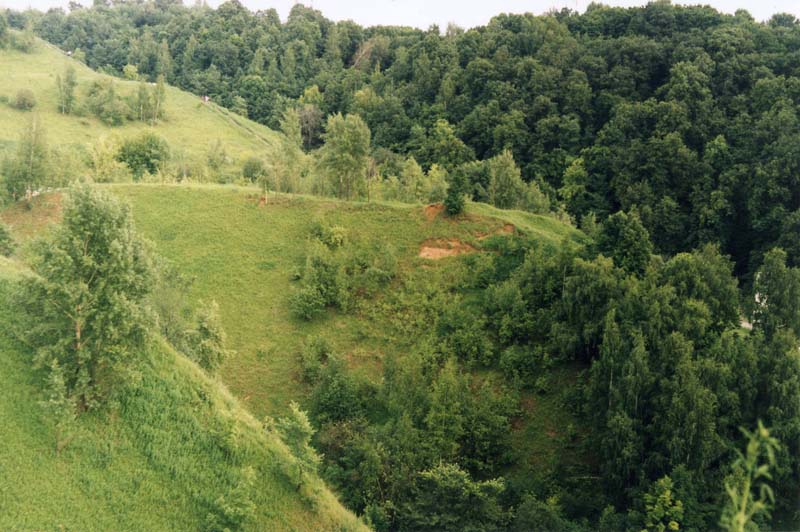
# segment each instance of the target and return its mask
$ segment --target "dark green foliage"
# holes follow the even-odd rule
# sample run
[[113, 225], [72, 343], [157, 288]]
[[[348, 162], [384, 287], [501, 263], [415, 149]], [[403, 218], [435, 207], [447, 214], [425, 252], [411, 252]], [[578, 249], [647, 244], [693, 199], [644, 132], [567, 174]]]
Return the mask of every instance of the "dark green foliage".
[[322, 368], [316, 385], [310, 398], [311, 406], [311, 413], [314, 419], [321, 424], [346, 420], [355, 418], [364, 414], [367, 398], [363, 388], [366, 383], [360, 382], [358, 378], [348, 372], [344, 363], [335, 357], [330, 359]]
[[[503, 14], [483, 27], [443, 33], [396, 27], [361, 28], [349, 22], [332, 22], [313, 9], [296, 5], [284, 23], [274, 11], [256, 13], [226, 4], [215, 11], [172, 5], [154, 18], [148, 5], [104, 6], [38, 15], [35, 28], [39, 35], [65, 49], [84, 51], [87, 65], [120, 73], [130, 64], [152, 82], [162, 76], [169, 81], [277, 129], [286, 110], [295, 108], [305, 149], [317, 148], [327, 115], [358, 113], [371, 130], [375, 146], [414, 156], [426, 170], [436, 163], [450, 171], [473, 159], [487, 160], [509, 150], [527, 183], [534, 182], [551, 201], [558, 194], [575, 220], [593, 212], [601, 220], [617, 211], [638, 212], [657, 252], [672, 254], [712, 242], [734, 258], [737, 274], [754, 273], [764, 252], [778, 244], [788, 251], [790, 265], [796, 264], [791, 217], [800, 207], [792, 178], [798, 167], [791, 148], [798, 139], [796, 50], [798, 25], [785, 16], [764, 25], [743, 12], [731, 15], [700, 7], [656, 4], [627, 9], [593, 7], [585, 12], [563, 11], [545, 16]], [[488, 191], [488, 180], [474, 174], [468, 193], [479, 199]], [[14, 27], [26, 26], [26, 15], [9, 11]], [[358, 195], [359, 188], [342, 184], [341, 195]]]
[[488, 365], [493, 362], [493, 352], [491, 343], [486, 335], [484, 320], [474, 312], [466, 308], [463, 301], [456, 300], [442, 312], [436, 324], [436, 333], [442, 343], [442, 349], [469, 364], [481, 364]]
[[94, 81], [89, 87], [86, 99], [87, 108], [99, 119], [106, 124], [112, 126], [122, 125], [125, 121], [135, 118], [130, 107], [117, 92], [116, 84], [111, 80], [103, 79]]
[[11, 256], [15, 249], [16, 245], [10, 231], [9, 227], [0, 220], [0, 255], [8, 257]]
[[244, 161], [242, 168], [242, 177], [252, 182], [256, 182], [267, 174], [266, 166], [261, 158], [251, 157]]
[[20, 110], [29, 111], [35, 107], [37, 103], [36, 97], [32, 91], [28, 89], [23, 89], [18, 91], [15, 97], [14, 102], [14, 107]]
[[647, 230], [643, 227], [637, 215], [618, 212], [604, 221], [597, 237], [597, 246], [599, 251], [605, 255], [613, 258], [615, 265], [630, 273], [642, 275], [650, 259], [652, 248]]
[[[588, 442], [600, 457], [600, 470], [610, 503], [631, 509], [630, 493], [650, 491], [652, 480], [672, 476], [675, 484], [651, 495], [629, 518], [638, 525], [658, 529], [663, 519], [678, 520], [675, 499], [686, 503], [684, 520], [699, 528], [713, 527], [720, 507], [710, 487], [722, 483], [722, 471], [709, 472], [711, 465], [730, 463], [730, 447], [742, 441], [737, 427], [765, 419], [781, 441], [800, 442], [800, 401], [795, 390], [800, 378], [800, 354], [797, 349], [792, 293], [796, 286], [795, 271], [785, 266], [785, 255], [780, 250], [769, 252], [755, 282], [754, 334], [744, 336], [737, 331], [739, 316], [737, 283], [732, 274], [733, 264], [714, 246], [708, 245], [690, 254], [680, 254], [667, 261], [653, 260], [646, 269], [624, 273], [603, 257], [587, 260], [565, 250], [555, 254], [534, 248], [510, 278], [489, 288], [486, 299], [487, 323], [505, 347], [500, 357], [499, 366], [524, 387], [538, 388], [539, 374], [554, 363], [553, 355], [587, 361], [589, 366], [584, 397], [581, 403], [586, 422], [594, 426]], [[775, 473], [790, 493], [797, 484], [797, 466], [793, 450], [781, 453]], [[666, 491], [672, 491], [672, 503], [666, 504]]]
[[553, 501], [542, 502], [532, 495], [527, 494], [516, 508], [514, 518], [510, 530], [517, 532], [525, 532], [535, 530], [561, 531], [568, 532], [574, 530], [578, 530], [578, 527], [565, 518], [563, 514], [563, 510]]
[[169, 147], [166, 141], [160, 137], [152, 133], [147, 132], [142, 134], [138, 137], [125, 140], [121, 146], [117, 155], [117, 160], [127, 165], [130, 169], [136, 179], [140, 179], [146, 173], [154, 175], [159, 171], [168, 160], [170, 155]]
[[36, 364], [42, 367], [59, 367], [68, 393], [79, 400], [81, 409], [92, 406], [108, 382], [108, 373], [117, 364], [129, 362], [137, 356], [146, 336], [150, 317], [143, 303], [151, 287], [152, 271], [145, 245], [135, 233], [129, 208], [110, 197], [87, 186], [71, 189], [62, 224], [52, 237], [38, 243], [33, 268], [38, 275], [25, 280], [19, 303], [28, 316], [27, 339], [36, 349]]
[[498, 501], [505, 487], [501, 480], [473, 481], [466, 472], [455, 465], [441, 464], [429, 470], [420, 473], [415, 481], [413, 491], [416, 498], [407, 511], [403, 529], [426, 531], [478, 531], [496, 529], [504, 525], [508, 517]]
[[445, 208], [448, 215], [453, 216], [460, 214], [463, 210], [465, 205], [465, 199], [468, 193], [468, 180], [462, 171], [457, 170], [449, 174], [450, 177], [448, 185], [447, 194], [444, 201]]
[[754, 325], [763, 330], [766, 336], [771, 337], [780, 329], [787, 329], [793, 332], [796, 336], [800, 335], [800, 269], [786, 267], [787, 255], [782, 249], [773, 249], [766, 254], [762, 265], [756, 273], [753, 288], [754, 307], [753, 316]]
[[346, 234], [342, 228], [335, 226], [329, 227], [317, 222], [312, 225], [310, 233], [313, 237], [309, 243], [304, 266], [300, 275], [301, 286], [290, 296], [290, 307], [296, 317], [306, 320], [312, 319], [326, 307], [336, 307], [344, 311], [350, 311], [357, 302], [357, 298], [372, 294], [394, 278], [397, 268], [397, 260], [393, 250], [386, 245], [373, 242], [353, 241], [348, 243]]
[[[679, 499], [684, 505], [683, 528], [710, 529], [718, 526], [719, 487], [743, 439], [737, 428], [763, 420], [786, 446], [776, 453], [776, 504], [793, 509], [798, 481], [800, 386], [798, 285], [800, 197], [797, 184], [800, 131], [797, 61], [800, 26], [786, 15], [758, 24], [744, 11], [729, 16], [710, 9], [657, 2], [630, 10], [593, 5], [582, 14], [566, 10], [545, 15], [500, 15], [481, 28], [444, 33], [390, 27], [365, 29], [348, 22], [333, 23], [312, 9], [297, 5], [284, 24], [273, 10], [257, 15], [231, 3], [214, 11], [173, 6], [153, 18], [149, 5], [119, 5], [41, 15], [37, 31], [62, 47], [86, 49], [88, 64], [121, 72], [129, 62], [153, 80], [158, 76], [282, 130], [308, 150], [320, 146], [322, 125], [329, 116], [321, 168], [338, 196], [364, 196], [371, 141], [378, 164], [416, 202], [424, 170], [445, 169], [449, 180], [448, 213], [459, 214], [465, 197], [540, 212], [564, 208], [597, 243], [584, 250], [507, 245], [489, 267], [447, 292], [424, 285], [398, 296], [397, 337], [415, 336], [407, 358], [387, 361], [375, 408], [367, 408], [370, 389], [312, 349], [304, 360], [308, 380], [317, 379], [315, 417], [324, 420], [319, 442], [330, 457], [328, 474], [348, 502], [383, 528], [498, 528], [514, 521], [498, 517], [489, 499], [476, 496], [484, 480], [496, 476], [505, 444], [490, 434], [510, 432], [507, 401], [494, 402], [460, 370], [464, 361], [499, 369], [525, 391], [539, 390], [551, 367], [570, 363], [584, 369], [569, 404], [581, 421], [581, 445], [590, 457], [500, 501], [503, 512], [515, 507], [520, 526], [569, 528], [563, 516], [585, 517], [602, 530], [669, 527]], [[359, 300], [395, 277], [396, 265], [384, 250], [323, 228], [310, 246], [292, 308], [306, 320], [328, 308], [358, 309]], [[740, 331], [737, 283], [732, 272], [754, 289], [743, 301], [755, 325], [751, 334]], [[424, 497], [434, 492], [460, 510], [466, 499], [487, 514], [454, 513]], [[411, 155], [422, 167], [400, 166]], [[113, 103], [106, 90], [97, 99]], [[122, 46], [132, 54], [114, 54]]]

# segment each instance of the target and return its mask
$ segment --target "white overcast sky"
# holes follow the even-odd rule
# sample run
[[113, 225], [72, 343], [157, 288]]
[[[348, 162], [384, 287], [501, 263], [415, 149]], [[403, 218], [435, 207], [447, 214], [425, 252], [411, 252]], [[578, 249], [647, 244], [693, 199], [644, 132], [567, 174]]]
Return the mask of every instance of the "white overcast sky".
[[[326, 17], [335, 20], [353, 20], [362, 25], [405, 25], [426, 28], [432, 24], [439, 24], [443, 30], [449, 21], [465, 28], [486, 24], [492, 16], [501, 13], [519, 13], [530, 12], [541, 14], [552, 8], [567, 7], [583, 13], [590, 0], [376, 0], [307, 0], [303, 3], [322, 11]], [[791, 13], [800, 19], [800, 0], [725, 0], [687, 1], [673, 0], [677, 4], [704, 4], [711, 5], [721, 11], [731, 13], [741, 8], [746, 9], [758, 20], [767, 20], [772, 14], [782, 12]], [[57, 6], [66, 6], [69, 0], [0, 0], [0, 7], [23, 9], [30, 7], [42, 10]], [[284, 21], [294, 2], [293, 0], [239, 0], [251, 9], [276, 8]], [[645, 4], [647, 0], [608, 0], [601, 3], [616, 6], [636, 6]], [[218, 6], [221, 0], [207, 0], [210, 5]], [[91, 4], [91, 0], [80, 0], [85, 4]], [[184, 0], [186, 4], [194, 0]]]

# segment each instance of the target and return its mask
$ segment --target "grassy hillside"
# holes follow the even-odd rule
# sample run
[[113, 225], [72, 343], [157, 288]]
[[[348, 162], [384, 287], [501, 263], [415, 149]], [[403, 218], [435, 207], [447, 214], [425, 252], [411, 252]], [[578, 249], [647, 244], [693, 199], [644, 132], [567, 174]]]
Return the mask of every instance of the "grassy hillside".
[[[0, 426], [4, 427], [0, 467], [0, 530], [200, 530], [206, 528], [209, 514], [220, 514], [222, 506], [254, 507], [254, 513], [244, 522], [247, 530], [356, 530], [363, 527], [341, 506], [319, 480], [313, 479], [297, 490], [291, 479], [294, 458], [274, 434], [266, 432], [219, 383], [209, 378], [199, 368], [158, 340], [153, 343], [140, 364], [104, 410], [80, 418], [76, 437], [60, 455], [54, 452], [54, 428], [39, 405], [43, 393], [30, 364], [30, 353], [12, 338], [14, 310], [0, 304]], [[0, 300], [8, 301], [14, 281], [26, 270], [16, 262], [4, 259], [0, 263]]]
[[[210, 146], [219, 140], [231, 161], [240, 161], [249, 155], [264, 155], [270, 153], [278, 143], [278, 135], [264, 126], [250, 121], [212, 103], [204, 103], [196, 96], [172, 87], [167, 88], [165, 117], [153, 128], [143, 122], [130, 122], [116, 128], [106, 125], [83, 108], [84, 93], [92, 81], [106, 76], [97, 73], [43, 41], [39, 39], [32, 54], [9, 49], [0, 49], [0, 96], [6, 96], [12, 103], [19, 89], [31, 89], [38, 103], [32, 111], [20, 111], [7, 104], [0, 104], [0, 147], [8, 151], [18, 140], [20, 132], [26, 125], [32, 112], [38, 113], [46, 130], [49, 144], [55, 147], [87, 147], [100, 138], [111, 136], [123, 138], [151, 129], [168, 141], [174, 156], [181, 156], [191, 161], [205, 162]], [[76, 68], [78, 82], [77, 97], [78, 115], [63, 115], [58, 112], [58, 95], [55, 76], [62, 75], [69, 64]], [[119, 95], [135, 94], [138, 83], [113, 78]]]
[[[344, 227], [352, 238], [380, 239], [390, 244], [397, 253], [402, 273], [431, 273], [442, 263], [418, 257], [422, 247], [447, 247], [446, 241], [457, 241], [479, 250], [486, 236], [513, 229], [553, 243], [579, 238], [578, 231], [552, 218], [516, 211], [503, 211], [483, 205], [470, 205], [467, 215], [455, 222], [421, 206], [375, 203], [352, 203], [302, 196], [281, 196], [259, 207], [257, 189], [226, 186], [112, 185], [112, 191], [131, 202], [138, 229], [154, 242], [159, 253], [172, 260], [183, 273], [194, 277], [193, 298], [218, 301], [231, 348], [236, 351], [221, 370], [222, 379], [255, 415], [283, 413], [291, 399], [303, 399], [304, 389], [298, 378], [297, 354], [308, 335], [323, 333], [353, 365], [369, 371], [379, 368], [382, 357], [407, 347], [408, 340], [394, 335], [377, 302], [369, 303], [357, 313], [346, 314], [332, 310], [324, 318], [307, 323], [290, 316], [288, 300], [293, 288], [290, 274], [302, 261], [311, 223], [315, 220]], [[2, 216], [18, 235], [32, 235], [58, 215], [58, 197], [50, 196], [39, 198], [30, 211], [14, 206]]]

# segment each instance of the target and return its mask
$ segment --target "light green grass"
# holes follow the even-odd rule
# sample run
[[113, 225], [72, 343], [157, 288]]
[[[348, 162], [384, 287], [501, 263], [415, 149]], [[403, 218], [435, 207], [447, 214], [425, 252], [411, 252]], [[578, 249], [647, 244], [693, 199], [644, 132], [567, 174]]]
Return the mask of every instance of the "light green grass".
[[[227, 154], [237, 164], [250, 155], [268, 156], [279, 144], [279, 135], [266, 127], [236, 115], [211, 103], [203, 104], [199, 97], [172, 87], [167, 88], [165, 117], [153, 128], [142, 122], [130, 122], [118, 127], [107, 126], [87, 112], [83, 116], [63, 115], [58, 112], [58, 96], [55, 77], [63, 74], [68, 64], [75, 67], [78, 81], [77, 104], [81, 108], [87, 87], [94, 80], [108, 76], [96, 73], [81, 63], [71, 58], [55, 47], [37, 39], [35, 49], [31, 54], [0, 48], [0, 96], [7, 96], [12, 102], [19, 89], [31, 89], [36, 97], [37, 104], [32, 112], [17, 110], [10, 105], [0, 104], [0, 148], [5, 147], [5, 151], [11, 150], [19, 138], [20, 133], [27, 125], [33, 112], [38, 114], [46, 130], [46, 136], [50, 146], [90, 146], [99, 138], [112, 136], [126, 138], [151, 129], [168, 141], [173, 153], [182, 153], [190, 161], [205, 162], [211, 144], [219, 139]], [[119, 95], [133, 94], [137, 89], [137, 83], [114, 78]]]
[[[15, 311], [3, 303], [0, 307], [0, 425], [3, 429], [3, 444], [0, 450], [0, 530], [131, 530], [202, 530], [210, 502], [227, 493], [238, 472], [251, 467], [255, 477], [249, 493], [256, 512], [245, 524], [246, 530], [357, 530], [365, 528], [335, 500], [319, 479], [311, 479], [300, 494], [283, 473], [294, 459], [274, 434], [267, 433], [224, 387], [160, 341], [155, 341], [126, 379], [125, 390], [101, 411], [79, 417], [77, 436], [61, 454], [54, 453], [54, 429], [38, 402], [42, 400], [40, 377], [30, 366], [31, 354], [9, 336]], [[8, 279], [18, 277], [19, 269], [5, 260], [0, 261], [0, 301], [9, 301], [12, 282]]]

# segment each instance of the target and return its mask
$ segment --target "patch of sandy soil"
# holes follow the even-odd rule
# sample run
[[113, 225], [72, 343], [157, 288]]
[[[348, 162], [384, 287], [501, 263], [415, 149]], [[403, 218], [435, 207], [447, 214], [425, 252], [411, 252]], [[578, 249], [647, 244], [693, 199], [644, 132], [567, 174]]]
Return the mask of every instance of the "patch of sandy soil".
[[475, 252], [475, 248], [468, 244], [464, 243], [457, 239], [429, 239], [424, 242], [420, 248], [419, 257], [424, 259], [437, 260], [458, 255]]
[[516, 227], [512, 224], [508, 223], [500, 228], [490, 233], [480, 232], [476, 234], [479, 240], [483, 240], [491, 236], [498, 235], [508, 235], [512, 234], [516, 231]]
[[424, 216], [426, 220], [430, 222], [437, 218], [444, 210], [445, 206], [443, 205], [445, 204], [438, 203], [429, 205], [424, 208]]

